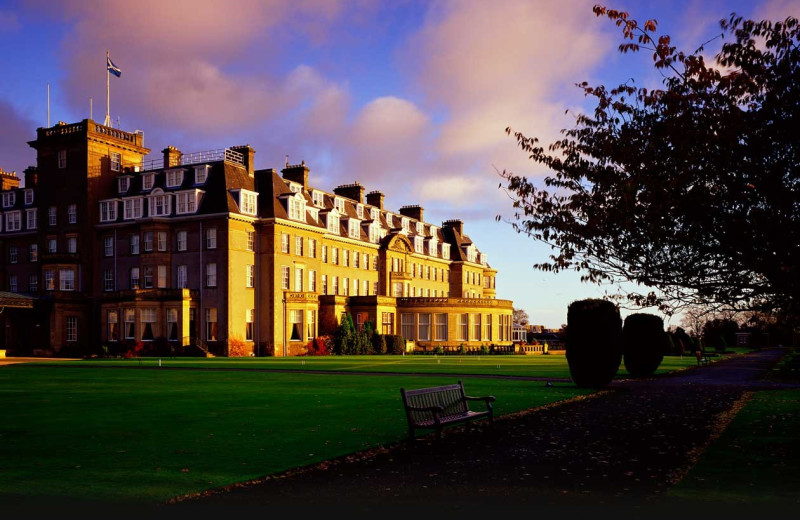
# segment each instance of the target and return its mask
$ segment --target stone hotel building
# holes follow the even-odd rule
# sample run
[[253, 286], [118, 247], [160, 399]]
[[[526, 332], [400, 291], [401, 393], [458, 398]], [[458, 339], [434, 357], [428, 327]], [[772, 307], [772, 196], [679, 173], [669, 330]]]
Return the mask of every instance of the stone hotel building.
[[56, 353], [67, 345], [87, 349], [122, 341], [146, 342], [163, 338], [183, 345], [201, 343], [215, 354], [226, 355], [231, 338], [241, 339], [258, 356], [290, 356], [304, 353], [310, 339], [333, 331], [344, 313], [350, 313], [357, 327], [370, 320], [381, 333], [403, 335], [417, 349], [488, 345], [509, 346], [512, 342], [512, 301], [495, 299], [496, 271], [466, 233], [461, 220], [449, 220], [437, 225], [425, 222], [421, 206], [405, 206], [394, 212], [385, 206], [383, 192], [369, 191], [357, 182], [326, 191], [309, 183], [309, 168], [303, 163], [281, 169], [254, 169], [254, 150], [248, 145], [186, 155], [172, 146], [163, 150], [163, 159], [147, 161], [142, 132], [125, 132], [89, 120], [37, 129], [36, 139], [27, 143], [37, 151], [37, 164], [25, 170], [23, 188], [17, 175], [0, 170], [0, 251], [3, 259], [0, 270], [0, 349]]

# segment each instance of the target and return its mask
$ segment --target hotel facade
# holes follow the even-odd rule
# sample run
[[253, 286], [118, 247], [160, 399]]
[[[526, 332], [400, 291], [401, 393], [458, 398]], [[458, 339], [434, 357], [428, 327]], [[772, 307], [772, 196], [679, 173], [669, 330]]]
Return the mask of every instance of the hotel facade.
[[88, 120], [38, 129], [36, 139], [27, 143], [37, 151], [37, 166], [25, 169], [23, 188], [17, 175], [0, 171], [0, 248], [3, 260], [0, 272], [1, 348], [55, 354], [68, 347], [97, 351], [100, 345], [165, 339], [180, 345], [201, 344], [216, 355], [227, 355], [231, 340], [242, 340], [255, 356], [288, 356], [304, 354], [310, 339], [333, 332], [345, 313], [350, 313], [357, 328], [370, 321], [380, 333], [401, 335], [416, 349], [494, 346], [511, 347], [513, 302], [495, 298], [496, 271], [466, 233], [461, 220], [449, 220], [437, 225], [425, 222], [421, 206], [405, 206], [394, 212], [384, 207], [384, 194], [354, 182], [327, 191], [309, 184], [309, 168], [303, 163], [276, 169], [254, 170], [255, 151], [249, 145], [185, 154], [173, 147], [164, 148], [162, 159], [147, 161], [142, 132], [129, 133]]

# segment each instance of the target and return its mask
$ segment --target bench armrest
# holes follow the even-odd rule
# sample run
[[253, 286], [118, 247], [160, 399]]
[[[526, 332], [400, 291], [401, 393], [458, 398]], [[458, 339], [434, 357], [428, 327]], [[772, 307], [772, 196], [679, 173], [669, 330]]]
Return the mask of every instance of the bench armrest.
[[494, 402], [496, 400], [495, 396], [465, 396], [465, 399], [469, 401], [484, 401], [488, 403], [490, 402]]
[[444, 408], [440, 406], [435, 406], [437, 405], [426, 407], [421, 407], [406, 405], [406, 409], [410, 411], [416, 411], [423, 412], [427, 411], [441, 414], [444, 410]]

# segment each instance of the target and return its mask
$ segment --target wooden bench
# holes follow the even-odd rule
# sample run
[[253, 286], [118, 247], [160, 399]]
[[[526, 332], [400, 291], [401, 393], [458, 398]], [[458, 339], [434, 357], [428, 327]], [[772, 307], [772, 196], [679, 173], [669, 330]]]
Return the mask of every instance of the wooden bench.
[[[442, 428], [446, 426], [484, 418], [493, 421], [493, 411], [492, 404], [495, 400], [495, 396], [487, 396], [477, 397], [465, 395], [462, 380], [455, 384], [410, 390], [400, 389], [407, 418], [409, 431], [409, 440], [414, 440], [416, 429], [431, 429], [436, 430], [437, 438], [441, 438]], [[472, 411], [468, 406], [468, 401], [484, 401], [486, 409], [479, 411]]]
[[703, 366], [705, 366], [709, 364], [709, 359], [706, 357], [702, 355], [701, 351], [696, 351], [696, 353], [697, 363], [698, 367]]

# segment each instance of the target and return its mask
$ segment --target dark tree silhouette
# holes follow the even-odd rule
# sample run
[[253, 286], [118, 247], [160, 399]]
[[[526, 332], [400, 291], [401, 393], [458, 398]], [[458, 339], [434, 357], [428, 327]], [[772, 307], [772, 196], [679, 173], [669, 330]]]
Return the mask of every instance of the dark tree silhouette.
[[664, 74], [663, 89], [638, 88], [632, 80], [617, 87], [578, 85], [596, 104], [593, 113], [578, 115], [575, 128], [562, 130], [563, 138], [544, 148], [537, 139], [507, 128], [531, 159], [551, 171], [542, 184], [505, 170], [501, 186], [513, 200], [514, 218], [509, 220], [515, 230], [552, 246], [552, 254], [533, 268], [545, 271], [579, 270], [584, 281], [599, 283], [629, 281], [658, 290], [626, 293], [629, 305], [642, 308], [653, 306], [670, 315], [686, 305], [699, 304], [742, 310], [779, 310], [797, 320], [800, 279], [797, 260], [800, 256], [800, 140], [796, 139], [800, 122], [800, 59], [798, 19], [790, 17], [781, 22], [744, 20], [734, 13], [720, 23], [725, 41], [714, 65], [705, 63], [701, 48], [689, 54], [676, 49], [668, 36], [657, 36], [655, 19], [639, 25], [627, 13], [595, 6], [595, 15], [608, 18], [623, 30], [622, 53], [651, 50], [654, 66]]

